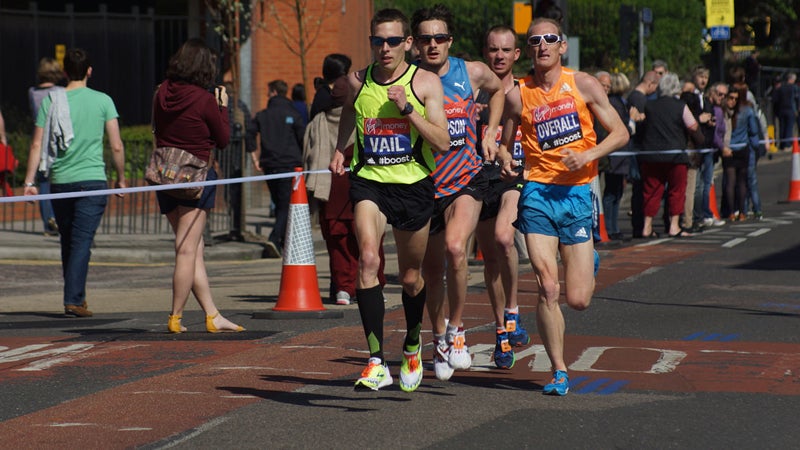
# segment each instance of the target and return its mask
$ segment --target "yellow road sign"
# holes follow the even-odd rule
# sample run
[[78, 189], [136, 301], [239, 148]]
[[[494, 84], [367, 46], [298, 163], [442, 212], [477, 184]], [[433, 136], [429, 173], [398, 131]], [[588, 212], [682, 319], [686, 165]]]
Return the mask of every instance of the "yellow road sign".
[[706, 0], [706, 27], [709, 28], [719, 26], [726, 26], [731, 27], [735, 26], [734, 7], [734, 0]]

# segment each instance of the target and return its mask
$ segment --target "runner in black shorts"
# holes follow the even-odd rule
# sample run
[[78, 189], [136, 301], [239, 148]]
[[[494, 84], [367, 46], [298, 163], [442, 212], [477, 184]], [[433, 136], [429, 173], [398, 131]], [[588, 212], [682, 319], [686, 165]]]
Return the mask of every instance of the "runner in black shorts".
[[[484, 276], [496, 322], [496, 346], [493, 354], [495, 365], [499, 368], [511, 368], [515, 362], [514, 346], [528, 345], [530, 339], [526, 330], [522, 327], [517, 300], [518, 286], [519, 255], [515, 242], [516, 230], [512, 224], [517, 216], [517, 204], [523, 184], [522, 172], [524, 156], [518, 134], [511, 151], [514, 166], [520, 171], [517, 179], [510, 181], [500, 179], [501, 167], [495, 162], [487, 162], [482, 169], [489, 179], [489, 184], [475, 235], [484, 260]], [[506, 93], [515, 86], [512, 68], [520, 54], [514, 30], [506, 26], [496, 26], [487, 31], [484, 49], [484, 57], [488, 65], [500, 77]], [[482, 95], [478, 95], [478, 103], [487, 103]], [[480, 115], [487, 114], [484, 108]]]
[[396, 244], [407, 330], [400, 368], [400, 386], [403, 391], [415, 391], [420, 384], [423, 376], [420, 338], [426, 298], [425, 282], [421, 275], [421, 266], [428, 240], [429, 220], [433, 212], [434, 189], [430, 175], [435, 167], [433, 152], [443, 152], [449, 149], [450, 139], [443, 104], [443, 90], [438, 76], [411, 65], [404, 59], [412, 44], [408, 20], [403, 13], [395, 9], [384, 9], [375, 13], [370, 24], [372, 34], [369, 38], [374, 64], [347, 76], [348, 88], [340, 121], [337, 146], [329, 168], [335, 176], [343, 176], [345, 172], [343, 151], [355, 130], [355, 150], [350, 166], [351, 187], [356, 235], [359, 249], [359, 267], [356, 295], [370, 357], [355, 386], [375, 390], [393, 384], [383, 350], [383, 332], [385, 308], [382, 290], [378, 277], [381, 260], [379, 250], [387, 223], [392, 225]]

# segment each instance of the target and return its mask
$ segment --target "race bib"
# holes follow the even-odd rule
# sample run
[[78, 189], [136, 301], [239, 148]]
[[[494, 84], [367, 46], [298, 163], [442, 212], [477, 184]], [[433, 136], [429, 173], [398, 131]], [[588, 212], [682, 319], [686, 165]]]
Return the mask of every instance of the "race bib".
[[532, 118], [536, 131], [539, 147], [544, 151], [553, 150], [579, 140], [583, 138], [578, 111], [573, 98], [568, 97], [551, 103], [537, 107], [532, 110]]
[[[522, 136], [521, 128], [518, 126], [516, 131], [514, 143], [511, 153], [514, 165], [519, 166], [523, 165], [524, 159], [524, 152], [522, 148], [521, 140]], [[502, 140], [503, 127], [499, 124], [497, 134], [495, 139], [498, 146], [501, 144]], [[487, 126], [483, 125], [482, 135], [485, 135]]]
[[364, 134], [364, 160], [367, 165], [373, 165], [386, 166], [406, 163], [412, 160], [413, 147], [411, 141], [411, 126], [407, 119], [393, 118], [365, 118], [363, 126]]
[[448, 129], [450, 136], [450, 150], [458, 150], [467, 143], [468, 129], [470, 118], [467, 108], [469, 103], [468, 101], [452, 102], [445, 106], [445, 111], [448, 121]]

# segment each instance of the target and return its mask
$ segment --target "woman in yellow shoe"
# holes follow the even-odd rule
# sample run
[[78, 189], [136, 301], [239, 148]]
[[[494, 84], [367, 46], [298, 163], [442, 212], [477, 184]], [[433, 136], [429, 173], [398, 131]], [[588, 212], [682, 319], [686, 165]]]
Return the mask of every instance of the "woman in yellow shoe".
[[[224, 148], [228, 143], [230, 135], [229, 117], [227, 106], [228, 97], [223, 86], [214, 87], [216, 72], [216, 56], [202, 40], [194, 38], [187, 41], [170, 59], [165, 79], [156, 92], [153, 104], [153, 120], [154, 136], [157, 147], [177, 147], [189, 152], [202, 160], [209, 161], [214, 148]], [[157, 191], [157, 197], [161, 213], [165, 214], [175, 234], [175, 264], [173, 276], [172, 310], [168, 323], [168, 330], [173, 333], [179, 333], [187, 330], [181, 324], [182, 314], [190, 293], [193, 293], [206, 315], [206, 328], [208, 332], [243, 331], [244, 328], [229, 321], [221, 315], [213, 301], [205, 266], [203, 253], [204, 245], [203, 234], [208, 214], [215, 201], [216, 186], [205, 186], [200, 200], [181, 200], [171, 196], [167, 191]], [[207, 180], [215, 180], [217, 175], [212, 166], [208, 173]]]

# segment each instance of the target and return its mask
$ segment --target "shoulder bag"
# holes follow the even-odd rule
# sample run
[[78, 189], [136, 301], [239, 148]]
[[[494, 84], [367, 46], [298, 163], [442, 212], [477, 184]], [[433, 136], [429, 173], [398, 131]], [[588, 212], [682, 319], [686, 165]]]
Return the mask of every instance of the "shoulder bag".
[[[205, 181], [210, 164], [184, 150], [173, 147], [156, 147], [153, 152], [145, 172], [145, 180], [151, 185], [165, 185]], [[184, 200], [199, 200], [202, 194], [203, 186], [197, 187], [164, 190], [164, 192], [176, 198]]]

